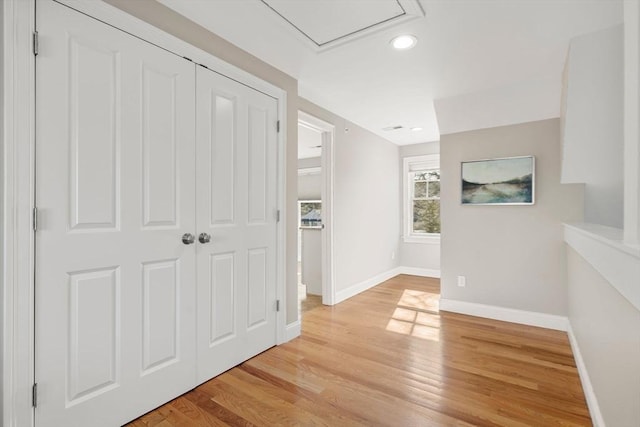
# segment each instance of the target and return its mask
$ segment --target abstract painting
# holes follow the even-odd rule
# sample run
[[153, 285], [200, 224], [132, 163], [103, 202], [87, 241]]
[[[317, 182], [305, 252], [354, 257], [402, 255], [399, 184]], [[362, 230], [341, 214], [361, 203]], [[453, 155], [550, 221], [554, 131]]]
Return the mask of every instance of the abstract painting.
[[516, 157], [462, 162], [462, 195], [461, 200], [462, 204], [485, 205], [530, 205], [534, 203], [535, 170], [535, 160], [533, 156]]

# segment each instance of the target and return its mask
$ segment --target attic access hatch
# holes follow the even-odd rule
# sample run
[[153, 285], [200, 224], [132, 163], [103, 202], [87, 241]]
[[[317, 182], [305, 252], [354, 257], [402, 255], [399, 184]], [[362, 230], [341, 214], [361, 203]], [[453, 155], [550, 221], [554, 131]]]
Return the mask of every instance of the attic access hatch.
[[323, 0], [304, 0], [300, 1], [282, 0], [260, 0], [265, 5], [292, 27], [296, 36], [312, 46], [317, 51], [323, 51], [389, 27], [420, 17], [425, 15], [417, 0], [379, 0], [374, 2], [370, 1], [348, 0], [335, 1]]

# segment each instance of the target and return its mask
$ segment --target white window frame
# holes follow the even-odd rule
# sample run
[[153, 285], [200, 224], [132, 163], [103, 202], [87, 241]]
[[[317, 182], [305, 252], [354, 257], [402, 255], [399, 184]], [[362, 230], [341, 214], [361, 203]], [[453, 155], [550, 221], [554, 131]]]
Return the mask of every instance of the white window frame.
[[413, 156], [403, 158], [403, 241], [407, 243], [440, 244], [440, 233], [412, 233], [413, 209], [412, 201], [413, 203], [411, 181], [408, 179], [412, 168], [418, 164], [426, 170], [431, 169], [440, 169], [440, 154], [429, 154], [431, 155]]

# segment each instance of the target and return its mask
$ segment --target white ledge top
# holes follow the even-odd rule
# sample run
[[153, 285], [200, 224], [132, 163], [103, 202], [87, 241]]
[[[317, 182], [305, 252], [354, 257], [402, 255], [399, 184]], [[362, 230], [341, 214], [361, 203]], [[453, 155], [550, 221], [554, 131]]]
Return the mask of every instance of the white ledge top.
[[624, 233], [622, 229], [597, 224], [585, 223], [565, 223], [564, 226], [599, 241], [629, 254], [638, 258], [640, 258], [640, 245], [632, 245], [624, 241]]
[[622, 230], [604, 226], [592, 224], [580, 223], [576, 224], [564, 224], [564, 241], [575, 250], [619, 292], [637, 309], [640, 310], [640, 248], [623, 242], [623, 234]]

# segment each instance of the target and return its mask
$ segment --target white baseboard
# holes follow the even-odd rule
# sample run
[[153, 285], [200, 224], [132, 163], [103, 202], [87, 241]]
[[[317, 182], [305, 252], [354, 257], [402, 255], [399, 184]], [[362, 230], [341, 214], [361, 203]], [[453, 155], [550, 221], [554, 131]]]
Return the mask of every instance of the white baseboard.
[[285, 330], [285, 341], [283, 342], [287, 342], [301, 335], [301, 321], [298, 319], [297, 321], [287, 324]]
[[526, 311], [514, 309], [455, 300], [440, 298], [440, 310], [481, 317], [521, 324], [563, 331], [567, 331], [568, 323], [568, 319], [563, 316], [554, 315], [543, 313]]
[[355, 284], [343, 290], [337, 291], [335, 295], [335, 304], [337, 304], [356, 295], [400, 274], [398, 267], [392, 269]]
[[570, 343], [576, 364], [591, 417], [594, 427], [605, 427], [604, 419], [600, 410], [598, 402], [583, 359], [579, 347], [578, 343], [569, 321], [567, 331]]
[[401, 266], [397, 268], [399, 274], [404, 274], [424, 277], [439, 278], [441, 277], [440, 270], [427, 269], [414, 267], [409, 267]]

